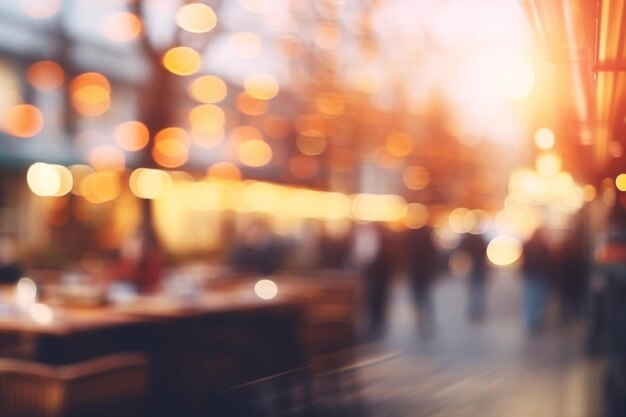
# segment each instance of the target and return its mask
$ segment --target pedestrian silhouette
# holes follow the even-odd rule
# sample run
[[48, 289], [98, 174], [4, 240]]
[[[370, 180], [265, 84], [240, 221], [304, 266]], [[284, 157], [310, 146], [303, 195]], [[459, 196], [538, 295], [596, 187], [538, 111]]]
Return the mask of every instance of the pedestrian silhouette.
[[486, 268], [486, 251], [487, 245], [481, 234], [473, 233], [466, 233], [459, 244], [459, 249], [467, 254], [471, 261], [471, 265], [468, 282], [469, 286], [468, 318], [472, 321], [478, 322], [484, 319], [485, 315]]
[[546, 295], [548, 290], [552, 266], [552, 258], [549, 247], [545, 241], [543, 229], [538, 228], [527, 242], [523, 245], [523, 258], [522, 267], [524, 282], [525, 321], [527, 330], [532, 334], [539, 333], [543, 325]]
[[425, 226], [418, 229], [411, 229], [407, 232], [406, 247], [406, 258], [407, 272], [417, 312], [418, 333], [421, 337], [426, 338], [432, 336], [434, 329], [434, 311], [431, 294], [431, 289], [437, 268], [438, 252], [433, 241], [432, 230], [431, 226]]

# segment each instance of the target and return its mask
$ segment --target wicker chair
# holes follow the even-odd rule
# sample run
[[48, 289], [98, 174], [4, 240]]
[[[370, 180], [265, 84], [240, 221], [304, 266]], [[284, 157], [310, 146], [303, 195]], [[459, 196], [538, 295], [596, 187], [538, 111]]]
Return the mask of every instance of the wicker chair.
[[140, 416], [148, 382], [148, 361], [144, 354], [130, 353], [111, 355], [75, 364], [56, 367], [13, 359], [0, 359], [0, 416], [13, 417], [123, 417]]

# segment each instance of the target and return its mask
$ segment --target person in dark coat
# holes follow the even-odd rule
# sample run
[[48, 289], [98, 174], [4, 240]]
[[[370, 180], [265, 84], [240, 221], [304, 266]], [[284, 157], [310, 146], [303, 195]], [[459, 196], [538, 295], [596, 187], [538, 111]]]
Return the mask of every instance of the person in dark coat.
[[392, 268], [392, 259], [389, 239], [380, 225], [371, 224], [357, 226], [353, 238], [351, 260], [351, 264], [361, 272], [363, 281], [363, 290], [368, 338], [377, 339], [384, 335], [391, 282]]
[[522, 269], [524, 280], [525, 319], [527, 330], [531, 333], [539, 333], [543, 324], [546, 295], [549, 287], [549, 283], [553, 262], [550, 250], [544, 238], [544, 233], [542, 229], [538, 228], [527, 242], [523, 245], [523, 256]]
[[471, 261], [471, 265], [469, 277], [469, 295], [468, 316], [471, 321], [481, 321], [485, 315], [486, 268], [486, 252], [487, 244], [481, 234], [473, 233], [467, 233], [460, 242], [459, 249], [467, 254]]
[[406, 258], [407, 272], [417, 312], [418, 331], [421, 337], [427, 338], [431, 336], [434, 330], [434, 311], [431, 296], [431, 289], [437, 268], [438, 252], [434, 244], [432, 228], [428, 225], [417, 229], [411, 229], [407, 232], [406, 249]]
[[0, 284], [15, 284], [23, 274], [23, 270], [17, 258], [17, 251], [15, 239], [9, 235], [0, 236]]
[[584, 237], [581, 230], [577, 228], [572, 231], [563, 245], [560, 255], [558, 268], [559, 276], [559, 289], [561, 305], [561, 317], [564, 322], [581, 319], [585, 303], [585, 297], [588, 291], [588, 282], [590, 266], [585, 248]]

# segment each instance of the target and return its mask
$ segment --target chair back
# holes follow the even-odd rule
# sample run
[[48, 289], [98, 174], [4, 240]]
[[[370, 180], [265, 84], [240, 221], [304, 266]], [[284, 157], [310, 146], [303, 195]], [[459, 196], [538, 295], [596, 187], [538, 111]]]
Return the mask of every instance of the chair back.
[[105, 356], [75, 364], [56, 367], [18, 360], [6, 359], [0, 360], [0, 416], [21, 417], [135, 417], [140, 416], [148, 384], [148, 361], [145, 355], [136, 353], [125, 353]]

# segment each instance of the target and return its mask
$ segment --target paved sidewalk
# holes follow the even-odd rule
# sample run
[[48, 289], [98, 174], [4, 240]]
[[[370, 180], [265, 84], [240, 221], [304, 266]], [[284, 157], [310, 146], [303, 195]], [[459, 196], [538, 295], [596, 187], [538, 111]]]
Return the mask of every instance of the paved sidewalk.
[[417, 335], [413, 306], [405, 288], [401, 282], [394, 291], [389, 330], [383, 344], [386, 349], [402, 349], [405, 353], [396, 359], [365, 369], [361, 374], [364, 398], [374, 417], [600, 417], [600, 392], [602, 369], [600, 361], [587, 358], [583, 350], [585, 330], [582, 324], [564, 327], [554, 321], [555, 309], [551, 305], [549, 325], [544, 333], [535, 337], [526, 336], [521, 319], [521, 281], [515, 273], [507, 271], [496, 271], [491, 276], [488, 298], [488, 315], [485, 321], [479, 324], [468, 323], [465, 318], [466, 296], [466, 283], [459, 279], [447, 278], [440, 282], [434, 292], [437, 324], [436, 335], [430, 340], [420, 340]]

